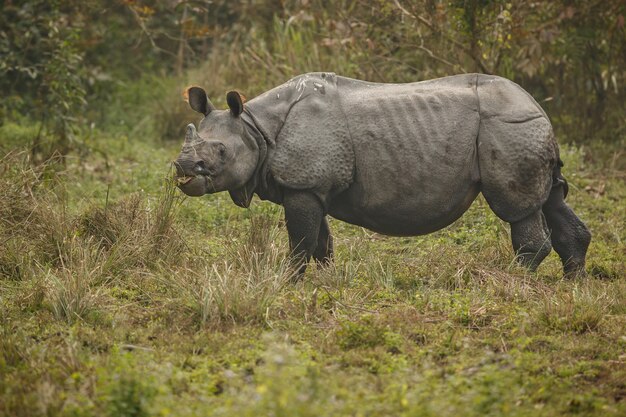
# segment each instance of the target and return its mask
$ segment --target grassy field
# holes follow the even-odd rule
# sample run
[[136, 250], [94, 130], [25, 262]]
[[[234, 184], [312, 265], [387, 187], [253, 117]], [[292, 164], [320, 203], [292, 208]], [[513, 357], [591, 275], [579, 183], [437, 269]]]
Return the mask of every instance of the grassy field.
[[508, 226], [493, 215], [482, 197], [452, 227], [424, 237], [390, 238], [331, 219], [337, 250], [335, 265], [322, 271], [311, 266], [302, 281], [292, 284], [281, 207], [255, 200], [250, 210], [237, 209], [226, 194], [186, 199], [169, 183], [170, 161], [178, 154], [179, 144], [135, 140], [121, 135], [92, 138], [99, 147], [71, 154], [65, 161], [32, 166], [26, 153], [8, 139], [20, 136], [20, 127], [6, 124], [0, 133], [4, 141], [0, 169], [0, 416], [493, 416], [626, 415], [626, 157], [623, 144], [561, 147], [570, 188], [569, 203], [594, 233], [588, 259], [589, 278], [563, 281], [560, 261], [553, 251], [536, 273], [528, 273], [514, 263]]

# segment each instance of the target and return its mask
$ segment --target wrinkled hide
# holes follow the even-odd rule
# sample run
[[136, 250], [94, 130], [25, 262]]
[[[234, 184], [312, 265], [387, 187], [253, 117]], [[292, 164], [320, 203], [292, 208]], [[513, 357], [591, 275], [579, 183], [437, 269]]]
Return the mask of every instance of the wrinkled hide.
[[[561, 175], [558, 150], [548, 117], [532, 97], [516, 84], [501, 77], [477, 74], [467, 74], [408, 84], [379, 84], [350, 79], [330, 73], [311, 73], [296, 77], [244, 104], [236, 91], [228, 94], [229, 112], [215, 110], [201, 88], [194, 91], [192, 107], [205, 115], [195, 139], [189, 140], [178, 161], [181, 190], [190, 195], [228, 190], [236, 204], [247, 208], [253, 193], [284, 206], [290, 239], [295, 253], [305, 259], [312, 255], [320, 261], [331, 258], [332, 243], [325, 214], [388, 235], [418, 235], [441, 229], [462, 216], [480, 191], [497, 216], [511, 224], [513, 245], [523, 263], [534, 269], [550, 250], [550, 239], [569, 271], [581, 271], [590, 237], [586, 228], [563, 201], [568, 185]], [[211, 151], [217, 146], [226, 147], [227, 160]], [[205, 172], [197, 163], [220, 168]], [[568, 237], [550, 236], [551, 230]], [[192, 156], [191, 149], [201, 157]]]
[[[515, 220], [537, 209], [546, 201], [551, 183], [551, 172], [558, 157], [549, 122], [535, 101], [517, 85], [499, 77], [471, 74], [409, 84], [376, 84], [321, 73], [303, 75], [266, 93], [247, 104], [248, 111], [273, 148], [268, 170], [278, 184], [291, 189], [307, 189], [315, 193], [332, 216], [382, 233], [398, 235], [414, 235], [438, 230], [456, 220], [469, 206], [479, 191], [481, 181], [495, 194], [506, 191], [512, 186], [525, 190], [512, 209], [494, 201], [494, 210], [506, 220]], [[527, 138], [515, 134], [527, 123], [534, 133]], [[516, 172], [525, 170], [538, 171], [542, 174], [529, 179]], [[525, 160], [529, 166], [511, 170]], [[530, 149], [536, 160], [529, 160], [526, 149]], [[485, 158], [482, 165], [479, 157], [482, 153]]]

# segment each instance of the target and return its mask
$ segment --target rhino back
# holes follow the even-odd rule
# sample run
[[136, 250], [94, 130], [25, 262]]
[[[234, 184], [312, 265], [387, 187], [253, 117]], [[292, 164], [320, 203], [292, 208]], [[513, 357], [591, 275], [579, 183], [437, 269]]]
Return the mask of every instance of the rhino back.
[[427, 233], [451, 223], [465, 211], [478, 192], [478, 172], [476, 152], [476, 141], [479, 125], [478, 104], [475, 87], [476, 75], [464, 75], [408, 84], [377, 84], [342, 78], [338, 82], [340, 96], [353, 144], [355, 157], [355, 179], [350, 189], [334, 202], [331, 212], [335, 217], [389, 234], [410, 234]]

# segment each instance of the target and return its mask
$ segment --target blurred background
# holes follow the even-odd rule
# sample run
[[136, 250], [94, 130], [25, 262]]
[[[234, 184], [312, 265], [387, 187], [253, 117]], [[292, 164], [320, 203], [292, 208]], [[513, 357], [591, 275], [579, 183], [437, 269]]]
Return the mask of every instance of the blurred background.
[[620, 0], [567, 0], [545, 1], [511, 0], [378, 0], [374, 1], [354, 0], [256, 0], [242, 1], [208, 0], [185, 1], [175, 0], [4, 0], [0, 6], [0, 138], [3, 148], [28, 145], [34, 157], [43, 159], [77, 149], [87, 152], [97, 147], [97, 134], [121, 134], [134, 138], [181, 139], [184, 125], [194, 118], [181, 98], [181, 90], [189, 84], [203, 85], [216, 105], [223, 105], [225, 91], [236, 88], [250, 98], [303, 72], [330, 71], [346, 76], [380, 82], [410, 82], [466, 72], [497, 74], [514, 80], [531, 93], [550, 115], [560, 142], [621, 141], [626, 133], [624, 112], [626, 67], [625, 2]]

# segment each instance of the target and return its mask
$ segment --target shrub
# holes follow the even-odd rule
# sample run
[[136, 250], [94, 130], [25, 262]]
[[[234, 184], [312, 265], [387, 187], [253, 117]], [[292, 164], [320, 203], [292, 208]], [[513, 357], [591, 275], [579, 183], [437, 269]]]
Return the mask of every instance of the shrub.
[[385, 344], [385, 329], [374, 322], [372, 316], [366, 315], [358, 321], [346, 321], [341, 323], [341, 328], [337, 331], [338, 343], [343, 350], [349, 350], [364, 347], [373, 347]]

